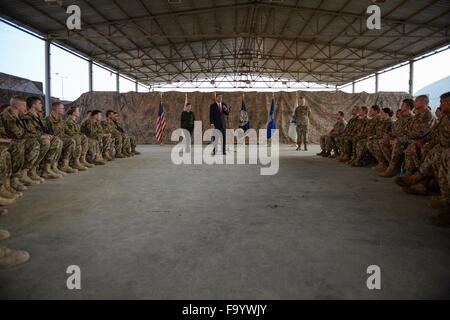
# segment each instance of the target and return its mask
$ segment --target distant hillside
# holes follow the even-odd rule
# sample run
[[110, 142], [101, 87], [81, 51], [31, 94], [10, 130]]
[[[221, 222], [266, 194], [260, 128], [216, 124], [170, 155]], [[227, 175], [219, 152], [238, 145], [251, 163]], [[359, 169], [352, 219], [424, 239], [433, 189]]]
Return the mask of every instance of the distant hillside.
[[430, 99], [430, 105], [433, 109], [433, 110], [437, 108], [439, 106], [440, 102], [440, 96], [444, 93], [450, 91], [450, 76], [444, 78], [429, 85], [419, 90], [415, 93], [415, 96], [423, 94], [425, 94], [429, 95]]

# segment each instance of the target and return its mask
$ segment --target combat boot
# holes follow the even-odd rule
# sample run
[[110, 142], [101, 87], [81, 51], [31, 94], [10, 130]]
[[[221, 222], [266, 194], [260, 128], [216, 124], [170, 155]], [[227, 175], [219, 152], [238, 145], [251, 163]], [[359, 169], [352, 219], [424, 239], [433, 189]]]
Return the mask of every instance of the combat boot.
[[350, 159], [350, 157], [346, 154], [345, 154], [338, 160], [341, 162], [348, 162]]
[[101, 157], [97, 156], [96, 156], [94, 160], [94, 164], [97, 165], [106, 165], [106, 163]]
[[8, 209], [2, 208], [0, 210], [0, 216], [4, 216], [8, 214]]
[[325, 152], [323, 149], [321, 152], [316, 154], [318, 156], [322, 156], [326, 153]]
[[308, 151], [307, 145], [304, 145], [304, 150], [307, 151]]
[[14, 204], [16, 201], [16, 199], [9, 199], [1, 197], [0, 198], [0, 206], [6, 206]]
[[55, 179], [59, 179], [63, 177], [62, 175], [56, 174], [56, 173], [52, 171], [50, 167], [51, 167], [50, 163], [46, 163], [44, 169], [42, 176], [46, 179], [50, 180]]
[[76, 159], [71, 166], [72, 168], [77, 170], [80, 171], [84, 171], [88, 170], [88, 168], [84, 166], [80, 163], [78, 159]]
[[0, 247], [0, 268], [3, 269], [14, 267], [18, 265], [22, 264], [26, 262], [30, 259], [30, 256], [28, 252], [19, 250], [12, 250], [5, 247]]
[[23, 196], [23, 193], [15, 189], [11, 186], [11, 179], [7, 179], [5, 180], [3, 185], [6, 189], [7, 190], [11, 193], [15, 195], [19, 198]]
[[29, 175], [30, 179], [41, 182], [41, 183], [45, 182], [45, 179], [41, 177], [37, 174], [37, 168], [35, 167], [34, 166], [32, 170], [31, 170]]
[[133, 154], [136, 155], [140, 155], [141, 153], [135, 150], [133, 150]]
[[395, 180], [394, 178], [394, 182], [398, 185], [402, 187], [409, 187], [414, 185], [421, 181], [424, 177], [419, 173], [421, 172], [416, 172], [415, 174], [403, 175], [405, 176], [397, 177]]
[[26, 186], [31, 186], [40, 184], [42, 182], [35, 181], [31, 179], [28, 176], [28, 169], [23, 169], [19, 177], [20, 181]]
[[59, 175], [63, 177], [67, 176], [67, 173], [63, 172], [64, 171], [59, 170], [57, 162], [55, 162], [51, 164], [50, 168], [51, 172], [52, 172], [57, 175]]
[[24, 185], [22, 183], [18, 177], [15, 177], [11, 179], [11, 187], [20, 192], [27, 190], [27, 187]]
[[86, 160], [86, 155], [84, 155], [80, 157], [80, 162], [84, 167], [91, 168], [95, 167], [96, 166], [90, 163]]
[[69, 161], [70, 160], [66, 159], [62, 161], [64, 162], [63, 163], [62, 167], [58, 168], [60, 169], [60, 171], [70, 174], [76, 173], [79, 171], [69, 166]]
[[103, 158], [107, 160], [107, 161], [111, 161], [114, 159], [109, 155], [110, 154], [106, 152], [103, 154]]
[[4, 184], [0, 187], [0, 197], [8, 199], [16, 199], [20, 197], [20, 196], [21, 195], [14, 193], [6, 188]]
[[399, 166], [394, 163], [391, 163], [388, 168], [383, 172], [378, 175], [381, 177], [391, 178], [395, 176], [399, 173]]
[[122, 153], [117, 153], [116, 155], [115, 153], [115, 158], [120, 158], [118, 159], [126, 158], [126, 156]]
[[6, 239], [10, 238], [10, 233], [6, 230], [0, 230], [0, 241], [6, 240]]
[[381, 173], [387, 170], [387, 166], [383, 163], [381, 162], [379, 163], [374, 167], [372, 169], [380, 173]]
[[438, 209], [439, 208], [445, 208], [449, 206], [449, 203], [447, 197], [441, 196], [433, 196], [431, 200], [431, 207], [434, 208]]
[[402, 190], [406, 193], [416, 195], [426, 196], [430, 193], [427, 187], [424, 183], [420, 182], [422, 183], [418, 183], [410, 187], [403, 187]]

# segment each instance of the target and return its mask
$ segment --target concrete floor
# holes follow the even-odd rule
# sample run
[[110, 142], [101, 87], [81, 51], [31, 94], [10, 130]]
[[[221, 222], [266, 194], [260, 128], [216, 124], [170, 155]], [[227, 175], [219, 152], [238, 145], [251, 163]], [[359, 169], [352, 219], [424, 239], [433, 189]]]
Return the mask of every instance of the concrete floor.
[[[10, 207], [10, 215], [0, 218], [0, 226], [10, 230], [12, 238], [1, 243], [9, 247], [27, 249], [33, 257], [28, 264], [9, 270], [0, 270], [0, 298], [42, 299], [311, 299], [450, 298], [450, 230], [432, 226], [427, 219], [438, 212], [427, 207], [429, 199], [405, 194], [389, 179], [378, 178], [369, 168], [351, 168], [332, 160], [316, 157], [317, 147], [309, 152], [296, 152], [289, 146], [282, 146], [280, 172], [275, 176], [260, 176], [258, 166], [174, 166], [170, 160], [170, 147], [146, 146], [140, 148], [142, 155], [131, 159], [118, 160], [105, 166], [32, 188], [16, 205]], [[70, 265], [79, 265], [82, 273], [82, 291], [69, 291], [66, 287], [66, 268]], [[370, 292], [366, 286], [366, 268], [373, 264], [381, 266], [382, 290]]]

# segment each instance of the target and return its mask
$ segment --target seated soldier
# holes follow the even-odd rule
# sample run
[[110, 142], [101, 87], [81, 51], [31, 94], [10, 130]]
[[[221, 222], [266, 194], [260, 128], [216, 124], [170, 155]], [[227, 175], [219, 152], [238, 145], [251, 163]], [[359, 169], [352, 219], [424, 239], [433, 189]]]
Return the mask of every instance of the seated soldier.
[[419, 168], [421, 164], [424, 160], [427, 153], [431, 150], [432, 146], [429, 142], [433, 140], [435, 135], [439, 132], [438, 128], [440, 123], [440, 119], [442, 118], [443, 114], [440, 107], [436, 111], [436, 119], [428, 135], [425, 136], [421, 139], [416, 140], [415, 143], [411, 143], [405, 150], [405, 165], [406, 175], [411, 175], [415, 173]]
[[76, 143], [74, 139], [66, 134], [66, 123], [63, 119], [64, 111], [64, 105], [60, 102], [53, 102], [52, 105], [52, 109], [50, 114], [45, 120], [46, 125], [53, 136], [57, 136], [63, 143], [62, 152], [57, 165], [51, 169], [59, 174], [70, 174], [78, 172], [78, 170], [71, 167], [70, 162], [76, 146]]
[[393, 111], [389, 108], [383, 108], [380, 114], [380, 120], [375, 130], [375, 135], [368, 141], [367, 146], [368, 150], [377, 161], [379, 163], [373, 168], [380, 172], [384, 172], [388, 166], [388, 160], [385, 158], [380, 146], [384, 141], [388, 140], [391, 133], [393, 123], [392, 119], [393, 115]]
[[80, 116], [80, 112], [78, 107], [71, 107], [67, 112], [66, 126], [65, 133], [74, 139], [76, 143], [76, 147], [72, 159], [71, 166], [78, 170], [84, 171], [91, 168], [95, 166], [87, 162], [86, 157], [89, 148], [89, 144], [88, 139], [81, 131], [81, 125], [77, 122]]
[[99, 125], [98, 127], [98, 122], [101, 121], [101, 111], [97, 110], [94, 110], [90, 112], [89, 118], [84, 121], [81, 127], [81, 131], [88, 137], [89, 141], [89, 148], [88, 153], [92, 160], [94, 164], [99, 165], [104, 165], [105, 163], [102, 152], [103, 148], [103, 138], [105, 134], [101, 131]]
[[368, 121], [368, 108], [365, 106], [361, 106], [359, 113], [358, 118], [353, 129], [353, 132], [345, 138], [344, 143], [345, 157], [340, 161], [350, 164], [356, 156], [356, 144], [360, 137], [363, 133], [365, 127]]
[[349, 157], [346, 153], [345, 147], [345, 143], [346, 139], [352, 135], [355, 129], [357, 123], [359, 119], [359, 115], [361, 108], [358, 106], [354, 106], [352, 109], [352, 117], [347, 124], [347, 125], [343, 133], [337, 137], [336, 138], [337, 145], [339, 146], [340, 155], [337, 159], [342, 162], [347, 161], [348, 161]]
[[367, 144], [369, 140], [374, 139], [376, 133], [376, 129], [380, 121], [380, 116], [381, 110], [378, 105], [373, 105], [371, 108], [369, 113], [370, 119], [367, 120], [365, 125], [362, 129], [360, 133], [355, 141], [356, 148], [355, 149], [355, 158], [351, 161], [350, 165], [356, 167], [360, 167], [364, 165], [363, 161], [365, 157], [369, 150]]
[[127, 145], [124, 146], [124, 141], [126, 138], [117, 128], [115, 121], [115, 117], [116, 113], [112, 110], [108, 110], [106, 113], [106, 119], [102, 120], [102, 124], [103, 130], [107, 133], [111, 134], [113, 141], [113, 145], [115, 149], [115, 158], [127, 158], [123, 152]]
[[12, 167], [11, 161], [11, 157], [8, 151], [8, 147], [0, 143], [0, 185], [1, 183], [0, 190], [0, 206], [5, 206], [13, 204], [17, 201], [15, 200], [21, 196], [11, 192], [7, 187], [11, 177]]
[[379, 172], [379, 175], [385, 177], [393, 177], [399, 172], [401, 159], [404, 150], [407, 146], [409, 141], [407, 138], [408, 127], [413, 118], [412, 111], [414, 105], [414, 101], [410, 99], [404, 99], [401, 106], [401, 115], [393, 125], [390, 138], [381, 141], [380, 147], [384, 156], [388, 161], [388, 165], [385, 171]]
[[326, 157], [330, 157], [333, 150], [334, 150], [334, 157], [339, 156], [339, 150], [337, 146], [336, 138], [341, 135], [344, 131], [347, 124], [345, 120], [344, 112], [339, 111], [336, 116], [336, 120], [337, 120], [329, 134], [320, 137], [320, 143], [322, 151], [316, 155]]
[[[40, 154], [40, 145], [36, 138], [28, 133], [27, 124], [20, 118], [27, 113], [26, 100], [22, 97], [16, 96], [11, 99], [10, 103], [10, 107], [5, 110], [0, 116], [4, 129], [6, 137], [11, 139], [14, 141], [13, 145], [17, 143], [16, 151], [10, 151], [13, 156], [20, 155], [20, 150], [24, 149], [24, 159], [17, 158], [17, 163], [14, 174], [11, 182], [11, 186], [18, 191], [25, 191], [27, 186], [35, 185], [41, 183], [28, 178], [28, 173], [32, 171]], [[15, 171], [20, 169], [19, 173]]]
[[57, 137], [50, 135], [48, 129], [45, 125], [40, 115], [42, 113], [43, 107], [42, 100], [38, 97], [29, 97], [27, 100], [28, 113], [21, 118], [27, 123], [28, 133], [34, 136], [40, 145], [40, 152], [39, 157], [29, 177], [37, 181], [40, 177], [37, 172], [38, 168], [42, 167], [42, 183], [44, 179], [58, 179], [63, 177], [52, 170], [52, 164], [56, 162], [62, 148], [62, 141]]
[[[9, 163], [11, 164], [9, 178], [3, 181], [0, 190], [0, 196], [10, 199], [13, 198], [15, 199], [19, 197], [23, 196], [23, 193], [15, 189], [11, 185], [11, 179], [20, 172], [23, 165], [24, 159], [24, 146], [17, 141], [13, 141], [13, 140], [7, 137], [2, 121], [0, 121], [0, 149], [5, 148], [8, 152], [10, 160]], [[7, 106], [9, 107], [9, 103]]]
[[409, 187], [418, 183], [427, 177], [433, 176], [437, 180], [441, 195], [437, 197], [433, 197], [432, 202], [432, 207], [448, 207], [449, 205], [448, 165], [450, 142], [450, 92], [441, 95], [441, 103], [440, 107], [443, 115], [431, 141], [428, 142], [431, 149], [427, 154], [423, 162], [416, 173], [396, 178], [395, 183], [403, 187]]
[[115, 116], [115, 121], [114, 121], [118, 130], [123, 134], [125, 138], [124, 139], [129, 141], [129, 148], [127, 149], [129, 156], [138, 155], [141, 153], [136, 150], [137, 142], [136, 137], [126, 132], [120, 124], [119, 121], [119, 115], [116, 111]]

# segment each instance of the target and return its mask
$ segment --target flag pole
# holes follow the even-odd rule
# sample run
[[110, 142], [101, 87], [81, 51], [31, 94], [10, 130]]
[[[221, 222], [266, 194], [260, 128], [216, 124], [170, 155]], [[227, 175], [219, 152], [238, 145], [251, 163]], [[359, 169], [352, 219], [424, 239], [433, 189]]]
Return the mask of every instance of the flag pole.
[[[164, 131], [163, 129], [161, 136], [160, 146], [163, 146], [164, 136]], [[160, 102], [162, 105], [163, 99], [163, 93], [161, 90], [160, 95]]]

